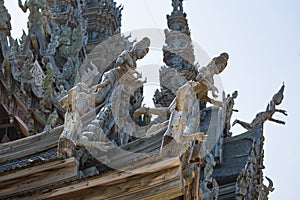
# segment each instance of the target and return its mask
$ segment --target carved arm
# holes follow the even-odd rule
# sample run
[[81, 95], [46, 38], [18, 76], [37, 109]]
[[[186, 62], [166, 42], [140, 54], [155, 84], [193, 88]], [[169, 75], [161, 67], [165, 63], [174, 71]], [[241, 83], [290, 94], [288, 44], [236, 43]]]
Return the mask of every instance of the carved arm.
[[283, 114], [286, 116], [288, 116], [287, 111], [285, 110], [279, 109], [275, 109], [275, 111]]
[[105, 81], [101, 83], [96, 85], [95, 90], [96, 94], [97, 93], [102, 89], [111, 83], [111, 81], [107, 80], [105, 80]]

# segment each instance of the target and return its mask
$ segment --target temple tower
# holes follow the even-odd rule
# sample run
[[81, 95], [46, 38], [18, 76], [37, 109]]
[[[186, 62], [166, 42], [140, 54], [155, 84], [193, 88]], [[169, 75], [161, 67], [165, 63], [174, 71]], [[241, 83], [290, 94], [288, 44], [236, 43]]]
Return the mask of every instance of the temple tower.
[[87, 28], [88, 36], [87, 52], [89, 53], [96, 46], [103, 41], [112, 36], [120, 33], [121, 21], [121, 12], [123, 8], [122, 6], [116, 6], [116, 2], [112, 0], [86, 0], [83, 7], [83, 17], [88, 20], [88, 24]]
[[[175, 96], [174, 91], [175, 91], [188, 80], [195, 80], [197, 73], [197, 68], [196, 70], [194, 51], [191, 38], [191, 35], [188, 23], [187, 16], [183, 9], [183, 4], [182, 0], [172, 0], [172, 4], [173, 10], [170, 15], [167, 16], [168, 29], [165, 29], [166, 44], [163, 48], [163, 60], [167, 66], [163, 66], [160, 72], [161, 91], [157, 90], [154, 97], [154, 103], [158, 106], [169, 106], [173, 100]], [[176, 77], [176, 84], [173, 80], [172, 77]]]

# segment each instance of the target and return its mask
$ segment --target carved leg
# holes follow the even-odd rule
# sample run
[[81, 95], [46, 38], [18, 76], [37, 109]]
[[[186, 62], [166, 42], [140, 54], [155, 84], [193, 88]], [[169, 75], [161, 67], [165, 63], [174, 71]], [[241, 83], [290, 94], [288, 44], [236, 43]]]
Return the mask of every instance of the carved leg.
[[193, 199], [203, 199], [199, 197], [201, 197], [200, 186], [199, 188], [200, 178], [200, 168], [197, 164], [193, 164], [194, 168], [194, 178], [192, 184], [192, 195]]
[[49, 111], [46, 107], [46, 103], [47, 104], [45, 99], [42, 99], [40, 102], [40, 110], [45, 113], [50, 113], [50, 109]]
[[95, 94], [95, 102], [98, 104], [100, 104], [105, 100], [109, 93], [111, 89], [111, 87], [112, 86], [108, 85], [106, 86], [99, 91], [99, 92]]
[[24, 80], [22, 78], [21, 83], [20, 89], [25, 96], [26, 94], [26, 92], [24, 88]]
[[44, 56], [44, 55], [46, 51], [46, 40], [44, 36], [44, 33], [42, 31], [38, 31], [37, 33], [37, 37], [39, 48], [40, 46], [39, 50], [40, 49], [39, 51], [40, 55]]
[[58, 157], [61, 157], [65, 159], [72, 157], [76, 156], [75, 155], [75, 145], [73, 141], [65, 137], [61, 137], [60, 139], [59, 137], [58, 146]]
[[184, 198], [186, 200], [192, 200], [192, 184], [194, 176], [193, 172], [190, 168], [190, 166], [184, 166], [186, 167], [182, 168], [182, 177]]
[[200, 169], [197, 164], [191, 164], [184, 166], [184, 167], [182, 171], [183, 184], [184, 192], [184, 199], [187, 200], [192, 200], [199, 199], [199, 195], [201, 195], [199, 190], [200, 174]]
[[128, 143], [129, 139], [129, 135], [126, 133], [123, 132], [118, 134], [119, 138], [120, 145], [123, 145]]
[[233, 127], [235, 124], [239, 124], [243, 127], [248, 130], [251, 130], [253, 127], [252, 128], [251, 124], [238, 120], [235, 120], [232, 125]]
[[[27, 55], [28, 53], [28, 52], [30, 45], [31, 41], [29, 36], [27, 36], [25, 42], [23, 50], [23, 55]], [[30, 35], [29, 33], [28, 35]]]

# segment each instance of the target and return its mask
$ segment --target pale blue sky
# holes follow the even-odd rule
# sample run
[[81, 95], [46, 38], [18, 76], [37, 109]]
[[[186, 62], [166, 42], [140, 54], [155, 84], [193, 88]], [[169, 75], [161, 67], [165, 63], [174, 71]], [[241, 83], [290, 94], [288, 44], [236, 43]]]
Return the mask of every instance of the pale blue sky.
[[[280, 108], [288, 110], [289, 116], [276, 115], [276, 117], [287, 122], [286, 127], [270, 122], [265, 123], [265, 167], [264, 173], [274, 181], [275, 190], [270, 196], [270, 200], [278, 200], [287, 199], [296, 200], [300, 199], [300, 194], [297, 187], [300, 176], [300, 164], [298, 152], [300, 147], [299, 137], [297, 131], [300, 98], [299, 93], [300, 80], [299, 76], [300, 72], [300, 0], [254, 0], [250, 1], [240, 0], [225, 0], [221, 1], [213, 0], [206, 1], [202, 0], [186, 0], [184, 4], [184, 9], [187, 13], [193, 40], [205, 50], [210, 57], [214, 57], [224, 51], [229, 52], [230, 60], [228, 67], [221, 76], [224, 87], [227, 92], [239, 91], [239, 96], [236, 102], [236, 108], [240, 111], [232, 117], [251, 122], [257, 112], [264, 110], [268, 102], [284, 81], [286, 85], [285, 98]], [[124, 5], [122, 28], [124, 32], [145, 28], [156, 28], [163, 29], [167, 27], [165, 15], [171, 12], [171, 0], [116, 0]], [[12, 16], [13, 35], [20, 37], [21, 29], [26, 27], [27, 20], [17, 6], [17, 1], [6, 0], [5, 4]], [[235, 134], [244, 131], [240, 128], [234, 128]]]

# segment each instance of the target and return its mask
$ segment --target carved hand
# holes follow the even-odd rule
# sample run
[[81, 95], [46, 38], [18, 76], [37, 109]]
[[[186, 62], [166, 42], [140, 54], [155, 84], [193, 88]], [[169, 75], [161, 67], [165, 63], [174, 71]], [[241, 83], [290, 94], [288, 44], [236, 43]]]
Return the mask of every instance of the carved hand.
[[208, 136], [206, 135], [202, 132], [199, 132], [195, 134], [194, 139], [195, 141], [204, 142], [207, 140]]
[[143, 114], [147, 114], [149, 110], [149, 108], [143, 107], [142, 107], [137, 110], [135, 112], [133, 116], [135, 119], [136, 119]]
[[211, 87], [213, 97], [216, 98], [219, 96], [215, 93], [218, 93], [219, 92], [217, 88], [213, 85]]
[[286, 116], [288, 116], [287, 111], [285, 110], [276, 110], [279, 112], [285, 115]]

